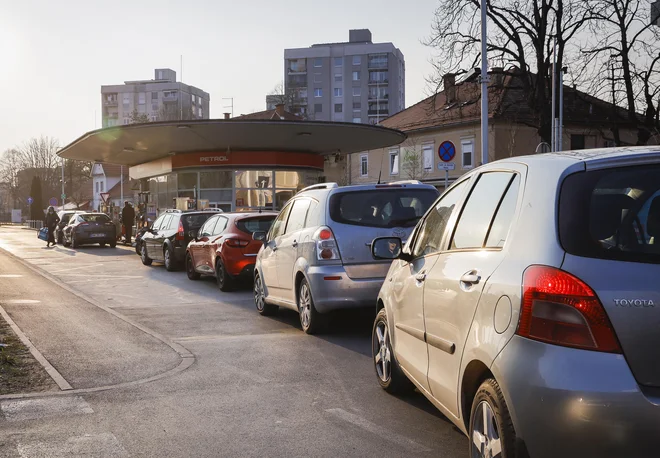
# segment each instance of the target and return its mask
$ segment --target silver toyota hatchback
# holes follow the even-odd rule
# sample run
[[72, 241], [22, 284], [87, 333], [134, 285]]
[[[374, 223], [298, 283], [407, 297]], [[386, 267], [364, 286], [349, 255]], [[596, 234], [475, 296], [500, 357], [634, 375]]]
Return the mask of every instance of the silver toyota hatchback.
[[371, 241], [378, 236], [397, 236], [405, 240], [419, 219], [427, 210], [440, 193], [435, 188], [415, 180], [383, 184], [338, 187], [335, 183], [314, 185], [299, 192], [287, 203], [273, 223], [268, 234], [256, 233], [252, 237], [265, 240], [256, 260], [254, 286], [255, 303], [258, 311], [265, 315], [273, 313], [281, 306], [299, 311], [302, 329], [308, 333], [314, 333], [323, 325], [324, 313], [335, 309], [363, 307], [373, 307], [391, 261], [373, 260], [371, 253]]
[[380, 385], [391, 393], [416, 387], [469, 437], [470, 457], [659, 457], [660, 424], [660, 146], [592, 150], [513, 158], [483, 166], [462, 177], [436, 201], [418, 224], [405, 245], [396, 237], [375, 238], [371, 252], [376, 259], [394, 259], [378, 298], [379, 312], [374, 324], [372, 343], [374, 364]]

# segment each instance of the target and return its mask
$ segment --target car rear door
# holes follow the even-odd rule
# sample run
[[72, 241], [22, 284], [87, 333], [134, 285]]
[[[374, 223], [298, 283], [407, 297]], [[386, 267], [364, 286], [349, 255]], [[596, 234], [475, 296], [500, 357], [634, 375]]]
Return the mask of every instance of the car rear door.
[[147, 254], [150, 258], [154, 259], [153, 254], [155, 250], [155, 239], [162, 224], [165, 219], [168, 215], [164, 214], [157, 218], [157, 219], [152, 226], [150, 231], [145, 233], [142, 239], [143, 243], [147, 250]]
[[561, 188], [559, 212], [560, 241], [567, 253], [561, 268], [585, 282], [595, 293], [606, 312], [630, 369], [641, 386], [660, 388], [660, 287], [658, 281], [660, 277], [660, 163], [646, 160], [646, 164], [582, 172], [567, 177]]
[[293, 202], [289, 202], [283, 209], [273, 223], [268, 234], [262, 251], [259, 256], [260, 267], [263, 281], [268, 290], [268, 295], [276, 298], [281, 297], [279, 286], [277, 257], [282, 237], [286, 228], [287, 220], [293, 204]]
[[305, 225], [306, 216], [311, 202], [309, 198], [297, 198], [293, 203], [284, 233], [280, 240], [277, 255], [278, 286], [281, 290], [282, 298], [289, 301], [295, 301], [294, 280], [294, 266], [298, 256], [298, 249], [301, 242], [300, 237], [302, 231]]
[[371, 254], [371, 242], [375, 237], [394, 236], [406, 240], [419, 220], [438, 196], [438, 191], [429, 187], [412, 187], [404, 185], [377, 185], [372, 189], [356, 191], [336, 192], [330, 197], [329, 211], [332, 222], [330, 226], [337, 241], [343, 265], [348, 276], [353, 279], [376, 278], [384, 278], [391, 263], [387, 261], [375, 261]]
[[437, 261], [426, 275], [424, 293], [424, 317], [429, 358], [428, 377], [431, 393], [451, 414], [458, 415], [458, 382], [463, 350], [484, 286], [504, 257], [503, 247], [517, 207], [521, 177], [514, 171], [486, 171], [473, 178], [468, 196], [459, 213], [454, 227], [447, 231], [442, 251], [437, 257]]
[[205, 222], [199, 230], [197, 235], [197, 239], [193, 241], [189, 244], [189, 248], [196, 270], [207, 274], [211, 274], [214, 272], [208, 268], [208, 242], [209, 238], [212, 234], [217, 221], [217, 217], [211, 217]]

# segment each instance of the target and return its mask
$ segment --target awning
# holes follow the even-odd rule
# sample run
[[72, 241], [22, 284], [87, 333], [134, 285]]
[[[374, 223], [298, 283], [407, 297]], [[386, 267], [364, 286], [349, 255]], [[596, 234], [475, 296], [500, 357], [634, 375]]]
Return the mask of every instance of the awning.
[[339, 153], [353, 153], [396, 145], [405, 140], [406, 135], [399, 131], [371, 125], [348, 123], [305, 121], [260, 120], [204, 120], [145, 123], [106, 128], [89, 132], [57, 152], [63, 158], [130, 166], [142, 164], [169, 156], [199, 152], [250, 151], [277, 151], [300, 152], [324, 155]]

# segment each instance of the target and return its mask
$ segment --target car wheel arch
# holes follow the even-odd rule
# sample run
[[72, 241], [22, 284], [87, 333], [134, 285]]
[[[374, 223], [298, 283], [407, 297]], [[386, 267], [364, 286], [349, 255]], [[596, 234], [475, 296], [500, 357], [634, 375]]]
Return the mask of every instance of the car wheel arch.
[[470, 426], [470, 414], [473, 400], [481, 384], [486, 380], [490, 378], [497, 379], [489, 368], [481, 360], [472, 360], [467, 365], [463, 373], [461, 383], [460, 396], [461, 414], [463, 423], [467, 432]]

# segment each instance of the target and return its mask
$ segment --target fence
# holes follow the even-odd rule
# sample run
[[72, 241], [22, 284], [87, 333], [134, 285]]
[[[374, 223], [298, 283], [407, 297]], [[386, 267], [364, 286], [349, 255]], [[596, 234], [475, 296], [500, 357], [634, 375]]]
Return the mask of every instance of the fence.
[[27, 220], [22, 224], [26, 227], [37, 230], [41, 229], [43, 226], [43, 221], [39, 220]]

